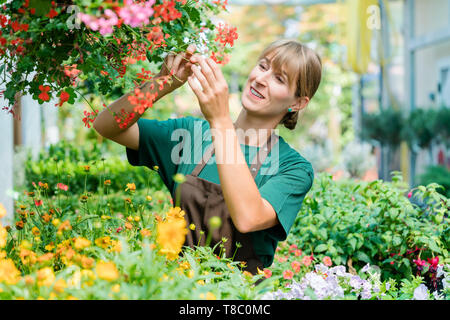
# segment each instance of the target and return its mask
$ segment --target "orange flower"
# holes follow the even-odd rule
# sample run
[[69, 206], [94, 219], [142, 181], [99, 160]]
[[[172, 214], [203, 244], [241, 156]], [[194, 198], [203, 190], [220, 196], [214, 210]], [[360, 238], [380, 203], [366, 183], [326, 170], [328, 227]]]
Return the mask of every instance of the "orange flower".
[[9, 285], [13, 285], [17, 283], [20, 279], [20, 272], [16, 267], [14, 263], [11, 259], [0, 259], [0, 283], [4, 282]]
[[132, 192], [136, 190], [136, 188], [135, 183], [127, 183], [127, 186], [125, 190], [126, 191], [130, 190]]
[[114, 263], [112, 262], [105, 262], [101, 261], [97, 263], [96, 268], [96, 272], [99, 278], [108, 281], [113, 281], [119, 278], [119, 273]]

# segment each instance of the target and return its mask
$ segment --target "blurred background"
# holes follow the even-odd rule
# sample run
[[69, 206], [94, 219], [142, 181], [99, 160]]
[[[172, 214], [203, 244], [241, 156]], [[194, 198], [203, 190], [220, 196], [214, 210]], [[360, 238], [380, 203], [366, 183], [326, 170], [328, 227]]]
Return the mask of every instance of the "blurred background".
[[[214, 18], [216, 22], [226, 22], [237, 27], [238, 36], [229, 63], [222, 68], [230, 88], [230, 109], [234, 121], [241, 109], [240, 98], [242, 89], [259, 53], [271, 42], [280, 38], [290, 38], [298, 40], [317, 52], [321, 56], [323, 64], [322, 82], [306, 111], [300, 116], [296, 129], [291, 131], [279, 126], [279, 134], [303, 156], [311, 162], [316, 172], [330, 172], [334, 179], [391, 180], [391, 171], [399, 171], [411, 187], [436, 182], [444, 186], [442, 192], [449, 196], [450, 180], [450, 0], [228, 0], [228, 11]], [[103, 156], [119, 156], [126, 162], [125, 148], [102, 138], [91, 128], [86, 128], [82, 122], [83, 110], [91, 110], [81, 99], [75, 106], [56, 108], [54, 100], [41, 106], [26, 95], [20, 99], [20, 121], [4, 113], [0, 115], [1, 149], [0, 153], [1, 171], [0, 200], [10, 213], [19, 189], [25, 179], [24, 163], [30, 158], [37, 159], [41, 151], [63, 141], [73, 148], [101, 148]], [[202, 117], [196, 97], [187, 84], [158, 102], [153, 108], [145, 113], [144, 118], [164, 119], [190, 115]], [[102, 102], [95, 96], [88, 96], [89, 101], [101, 109]], [[117, 98], [123, 93], [119, 92], [109, 98]]]

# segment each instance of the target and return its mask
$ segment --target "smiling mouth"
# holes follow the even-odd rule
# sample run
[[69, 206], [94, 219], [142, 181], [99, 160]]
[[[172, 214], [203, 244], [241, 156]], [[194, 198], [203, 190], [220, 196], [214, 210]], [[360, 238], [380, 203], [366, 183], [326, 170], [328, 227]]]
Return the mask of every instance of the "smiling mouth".
[[250, 85], [250, 90], [249, 90], [251, 95], [259, 99], [263, 99], [266, 98], [262, 95], [251, 86]]

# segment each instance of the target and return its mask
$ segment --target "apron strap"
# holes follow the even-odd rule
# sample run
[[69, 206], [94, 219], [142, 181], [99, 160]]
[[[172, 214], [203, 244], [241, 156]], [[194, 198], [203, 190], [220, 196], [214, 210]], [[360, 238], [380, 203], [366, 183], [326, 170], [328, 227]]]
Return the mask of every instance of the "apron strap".
[[[256, 158], [256, 163], [252, 163], [250, 170], [253, 178], [255, 178], [261, 166], [264, 162], [267, 156], [270, 152], [272, 148], [278, 141], [278, 137], [274, 131], [265, 143], [258, 151]], [[215, 151], [213, 141], [207, 149], [204, 154], [201, 162], [197, 164], [197, 165], [192, 172], [191, 175], [198, 176], [198, 175], [211, 158]], [[254, 162], [254, 158], [252, 162]]]

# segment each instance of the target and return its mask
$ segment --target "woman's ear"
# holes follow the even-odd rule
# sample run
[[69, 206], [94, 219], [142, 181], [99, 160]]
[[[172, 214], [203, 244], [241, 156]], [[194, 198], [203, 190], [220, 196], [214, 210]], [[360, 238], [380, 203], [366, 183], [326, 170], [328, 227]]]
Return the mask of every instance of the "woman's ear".
[[308, 104], [310, 100], [309, 97], [305, 96], [304, 97], [298, 98], [296, 102], [296, 103], [291, 106], [293, 112], [294, 111], [299, 111], [307, 107]]

